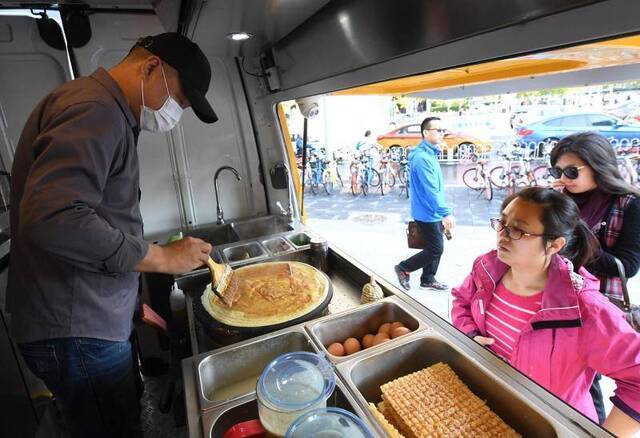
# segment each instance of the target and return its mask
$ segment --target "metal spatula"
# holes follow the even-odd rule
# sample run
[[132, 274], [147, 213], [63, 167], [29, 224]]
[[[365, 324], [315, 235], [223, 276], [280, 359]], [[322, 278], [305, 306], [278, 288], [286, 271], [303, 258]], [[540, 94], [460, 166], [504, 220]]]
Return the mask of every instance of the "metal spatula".
[[235, 291], [235, 285], [231, 285], [233, 276], [233, 269], [227, 264], [222, 264], [216, 263], [210, 256], [207, 262], [212, 278], [212, 290], [220, 300], [224, 302], [227, 305], [231, 307], [236, 299], [238, 294]]

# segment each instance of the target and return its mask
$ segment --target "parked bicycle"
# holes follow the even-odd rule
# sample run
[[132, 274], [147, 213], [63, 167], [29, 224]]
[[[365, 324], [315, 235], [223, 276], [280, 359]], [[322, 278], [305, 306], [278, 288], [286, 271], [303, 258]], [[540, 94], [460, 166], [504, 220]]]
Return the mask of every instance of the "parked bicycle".
[[475, 166], [466, 170], [462, 176], [463, 183], [472, 190], [480, 192], [488, 201], [491, 201], [493, 197], [493, 185], [489, 176], [489, 173], [485, 170], [485, 166], [488, 162], [488, 160], [479, 159], [478, 154], [471, 152], [470, 157], [471, 163], [475, 163]]
[[401, 168], [400, 163], [403, 157], [403, 154], [394, 154], [390, 149], [387, 152], [383, 154], [380, 160], [379, 170], [381, 182], [380, 188], [381, 190], [381, 194], [389, 193], [394, 187], [396, 182], [399, 178], [399, 173]]
[[[338, 175], [334, 160], [329, 160], [319, 154], [324, 154], [324, 149], [321, 149], [319, 153], [315, 151], [309, 151], [309, 157], [305, 171], [305, 188], [307, 188], [315, 195], [319, 194], [320, 186], [322, 186], [326, 194], [329, 195], [333, 194], [335, 185], [337, 181]], [[341, 179], [339, 182], [342, 183]]]
[[528, 186], [549, 186], [553, 179], [549, 173], [547, 165], [541, 165], [532, 169], [531, 163], [535, 158], [526, 156], [520, 150], [515, 150], [510, 153], [502, 153], [498, 154], [505, 160], [505, 164], [497, 166], [490, 171], [490, 180], [495, 188], [503, 190], [509, 195], [521, 188]]
[[355, 154], [350, 167], [351, 175], [351, 190], [353, 195], [356, 196], [361, 193], [365, 196], [369, 193], [371, 188], [379, 187], [381, 183], [380, 173], [374, 169], [369, 158], [361, 154]]
[[618, 168], [623, 179], [630, 184], [638, 186], [639, 185], [640, 159], [640, 155], [636, 152], [636, 148], [627, 148], [625, 149], [620, 149], [616, 152], [617, 156]]
[[409, 172], [409, 163], [408, 159], [405, 154], [401, 159], [399, 163], [398, 178], [399, 183], [400, 187], [400, 196], [405, 195], [407, 199], [409, 196], [410, 181]]

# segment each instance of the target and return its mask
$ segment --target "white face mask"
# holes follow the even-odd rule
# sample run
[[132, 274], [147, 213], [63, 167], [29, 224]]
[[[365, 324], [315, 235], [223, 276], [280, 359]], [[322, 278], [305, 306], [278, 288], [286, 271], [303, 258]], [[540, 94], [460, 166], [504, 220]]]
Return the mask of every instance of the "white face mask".
[[161, 108], [156, 110], [146, 107], [144, 103], [144, 98], [143, 79], [141, 82], [142, 102], [140, 118], [140, 125], [142, 130], [153, 132], [165, 132], [171, 130], [179, 121], [183, 112], [182, 108], [172, 97], [169, 91], [164, 71], [161, 65], [164, 82], [168, 96]]

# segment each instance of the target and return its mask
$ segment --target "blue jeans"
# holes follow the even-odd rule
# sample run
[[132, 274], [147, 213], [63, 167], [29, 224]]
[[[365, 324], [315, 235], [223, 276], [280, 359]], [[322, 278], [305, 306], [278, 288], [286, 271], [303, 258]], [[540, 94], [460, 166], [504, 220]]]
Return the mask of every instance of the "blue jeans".
[[119, 342], [88, 338], [60, 338], [20, 344], [18, 346], [27, 365], [34, 374], [43, 380], [56, 398], [72, 437], [123, 437], [142, 436], [141, 427], [139, 422], [140, 408], [134, 379], [131, 345], [129, 341]]

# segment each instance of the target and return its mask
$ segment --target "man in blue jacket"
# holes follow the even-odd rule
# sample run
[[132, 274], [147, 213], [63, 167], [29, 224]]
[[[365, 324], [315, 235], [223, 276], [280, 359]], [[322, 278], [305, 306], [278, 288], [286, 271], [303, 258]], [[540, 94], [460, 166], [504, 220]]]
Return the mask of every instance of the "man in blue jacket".
[[436, 274], [444, 247], [443, 232], [455, 228], [455, 220], [452, 214], [452, 209], [446, 205], [444, 197], [444, 182], [437, 156], [440, 151], [438, 145], [442, 143], [445, 131], [442, 127], [440, 119], [436, 117], [428, 117], [422, 122], [421, 129], [423, 140], [409, 153], [410, 183], [410, 195], [412, 216], [417, 223], [426, 245], [422, 251], [396, 265], [395, 270], [400, 284], [406, 291], [410, 289], [410, 273], [422, 268], [420, 288], [424, 289], [445, 290], [449, 288], [435, 279]]

